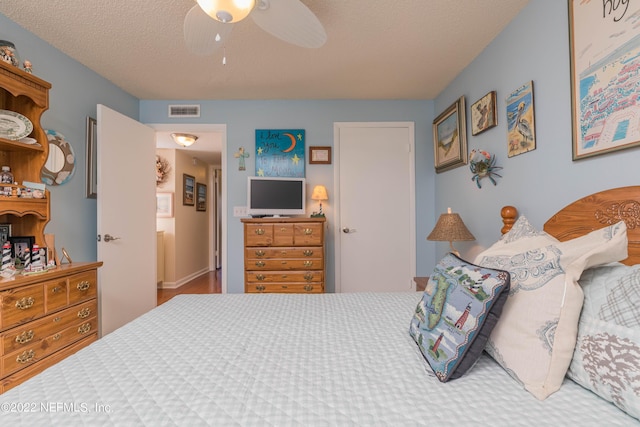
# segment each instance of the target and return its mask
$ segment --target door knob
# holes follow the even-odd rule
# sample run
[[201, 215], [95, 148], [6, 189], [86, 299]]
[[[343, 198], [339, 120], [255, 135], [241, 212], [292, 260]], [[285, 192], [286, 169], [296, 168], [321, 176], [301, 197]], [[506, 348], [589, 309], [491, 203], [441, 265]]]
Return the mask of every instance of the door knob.
[[105, 242], [109, 242], [114, 240], [118, 240], [121, 238], [117, 237], [114, 237], [109, 234], [105, 234], [104, 239]]
[[357, 230], [355, 229], [351, 229], [348, 227], [344, 227], [342, 230], [345, 234], [353, 233]]

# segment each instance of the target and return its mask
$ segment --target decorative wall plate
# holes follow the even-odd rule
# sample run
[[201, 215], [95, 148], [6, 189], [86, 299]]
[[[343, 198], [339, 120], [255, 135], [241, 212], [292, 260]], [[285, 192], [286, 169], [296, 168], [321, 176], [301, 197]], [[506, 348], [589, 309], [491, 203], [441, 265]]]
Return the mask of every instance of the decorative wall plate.
[[75, 156], [71, 145], [62, 134], [54, 130], [46, 130], [47, 137], [49, 142], [49, 156], [42, 170], [41, 177], [42, 181], [48, 185], [62, 185], [69, 181], [72, 177], [75, 171]]
[[33, 126], [30, 120], [21, 114], [7, 110], [0, 110], [0, 137], [12, 140], [17, 140], [27, 136], [32, 132]]

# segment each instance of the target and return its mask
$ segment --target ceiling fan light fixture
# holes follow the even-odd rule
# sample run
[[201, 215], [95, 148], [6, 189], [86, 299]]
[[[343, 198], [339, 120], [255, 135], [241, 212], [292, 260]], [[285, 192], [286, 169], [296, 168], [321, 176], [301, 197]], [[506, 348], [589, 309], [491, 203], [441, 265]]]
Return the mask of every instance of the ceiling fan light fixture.
[[198, 5], [202, 8], [207, 15], [216, 20], [223, 23], [236, 23], [246, 18], [255, 6], [256, 0], [197, 0]]
[[198, 136], [190, 134], [184, 133], [171, 133], [171, 136], [175, 143], [184, 147], [186, 147], [190, 146], [194, 144], [198, 138]]

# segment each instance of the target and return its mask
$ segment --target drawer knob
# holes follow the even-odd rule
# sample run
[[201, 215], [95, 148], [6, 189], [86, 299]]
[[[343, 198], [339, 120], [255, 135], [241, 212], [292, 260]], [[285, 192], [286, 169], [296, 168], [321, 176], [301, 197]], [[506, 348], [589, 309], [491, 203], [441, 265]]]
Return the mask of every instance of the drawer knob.
[[91, 285], [89, 281], [82, 281], [77, 284], [77, 289], [81, 291], [85, 291], [89, 289]]
[[258, 267], [264, 267], [266, 263], [263, 261], [258, 261], [254, 264]]
[[53, 288], [52, 289], [52, 293], [56, 293], [60, 292], [62, 288], [58, 286], [57, 286]]
[[307, 272], [306, 274], [305, 272], [304, 278], [305, 280], [310, 281], [313, 279], [313, 273], [309, 272]]
[[25, 331], [15, 337], [15, 342], [20, 344], [24, 344], [29, 342], [33, 339], [35, 334], [34, 334], [33, 330], [28, 330], [30, 331]]
[[261, 228], [259, 228], [255, 230], [255, 234], [258, 235], [263, 235], [265, 234], [265, 230]]
[[257, 280], [262, 281], [266, 278], [265, 277], [263, 274], [257, 274], [256, 277]]
[[261, 250], [256, 250], [255, 252], [256, 256], [261, 257], [263, 257], [265, 255], [265, 251]]
[[304, 250], [303, 253], [304, 256], [309, 257], [313, 255], [313, 250]]
[[25, 351], [16, 357], [16, 362], [21, 364], [25, 364], [30, 362], [35, 358], [35, 354], [34, 350], [27, 350], [29, 351]]
[[36, 300], [32, 297], [24, 297], [16, 301], [15, 305], [17, 309], [24, 310], [31, 308], [34, 304]]
[[305, 235], [309, 235], [313, 234], [313, 229], [309, 228], [305, 228], [303, 231]]
[[306, 259], [303, 263], [304, 267], [305, 267], [309, 268], [313, 266], [313, 261], [307, 260]]
[[314, 287], [312, 286], [314, 285], [308, 284], [304, 286], [304, 290], [308, 292], [312, 291]]
[[88, 307], [86, 307], [84, 308], [78, 312], [77, 317], [83, 319], [89, 317], [91, 314], [91, 309]]
[[61, 338], [61, 334], [59, 333], [56, 334], [52, 337], [53, 341], [57, 341]]
[[257, 291], [262, 292], [265, 290], [265, 286], [261, 285], [256, 285], [256, 287], [255, 287]]
[[81, 334], [85, 334], [91, 330], [91, 324], [89, 323], [85, 323], [78, 327], [78, 333]]

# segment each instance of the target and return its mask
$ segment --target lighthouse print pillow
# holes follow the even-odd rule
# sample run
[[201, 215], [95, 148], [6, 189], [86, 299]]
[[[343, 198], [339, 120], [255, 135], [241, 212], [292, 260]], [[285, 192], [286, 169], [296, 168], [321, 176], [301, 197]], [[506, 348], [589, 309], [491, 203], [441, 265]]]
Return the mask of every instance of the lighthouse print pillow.
[[410, 325], [410, 334], [416, 342], [424, 357], [439, 380], [443, 382], [461, 377], [479, 358], [490, 334], [498, 320], [507, 297], [510, 286], [510, 275], [507, 271], [481, 267], [465, 261], [450, 252], [438, 264], [430, 277], [422, 298], [417, 306]]

